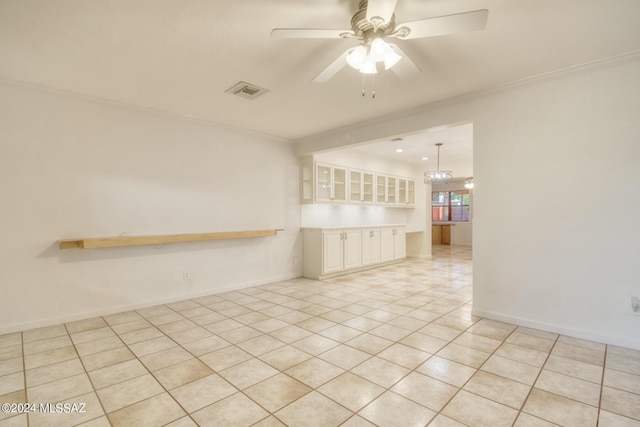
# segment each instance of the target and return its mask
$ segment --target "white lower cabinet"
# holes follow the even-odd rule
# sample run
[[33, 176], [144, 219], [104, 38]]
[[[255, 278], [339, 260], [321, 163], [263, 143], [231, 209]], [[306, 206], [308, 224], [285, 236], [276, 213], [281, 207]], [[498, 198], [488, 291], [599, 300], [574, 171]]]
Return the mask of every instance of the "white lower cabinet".
[[386, 263], [398, 261], [404, 259], [406, 252], [405, 246], [406, 242], [404, 226], [383, 227], [349, 228], [342, 229], [304, 228], [304, 276], [309, 278], [320, 279], [338, 275], [347, 272], [370, 268]]
[[381, 261], [385, 262], [393, 260], [402, 259], [406, 258], [406, 232], [404, 227], [390, 227], [380, 229], [381, 241]]
[[343, 270], [343, 259], [344, 255], [343, 242], [343, 231], [328, 231], [323, 232], [322, 273], [330, 273]]
[[350, 229], [348, 230], [331, 230], [323, 231], [323, 248], [322, 252], [323, 266], [322, 270], [323, 274], [328, 274], [348, 269], [359, 267], [362, 263], [361, 258], [361, 229]]
[[379, 228], [362, 229], [362, 265], [376, 264], [381, 262], [381, 237]]
[[394, 249], [394, 259], [402, 259], [406, 258], [406, 232], [405, 228], [395, 228]]
[[343, 266], [345, 270], [362, 266], [361, 245], [361, 232], [360, 228], [355, 230], [345, 230], [344, 233], [343, 248], [344, 252], [343, 261]]

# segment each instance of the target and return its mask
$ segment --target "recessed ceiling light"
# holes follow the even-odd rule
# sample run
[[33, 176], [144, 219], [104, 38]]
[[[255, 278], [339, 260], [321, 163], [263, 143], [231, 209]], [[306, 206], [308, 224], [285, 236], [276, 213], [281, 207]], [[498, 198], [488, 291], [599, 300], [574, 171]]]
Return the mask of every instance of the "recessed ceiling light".
[[402, 153], [403, 151], [403, 149], [399, 148], [397, 149], [396, 150], [397, 153]]
[[421, 159], [426, 161], [427, 159], [428, 161], [428, 157], [422, 157]]

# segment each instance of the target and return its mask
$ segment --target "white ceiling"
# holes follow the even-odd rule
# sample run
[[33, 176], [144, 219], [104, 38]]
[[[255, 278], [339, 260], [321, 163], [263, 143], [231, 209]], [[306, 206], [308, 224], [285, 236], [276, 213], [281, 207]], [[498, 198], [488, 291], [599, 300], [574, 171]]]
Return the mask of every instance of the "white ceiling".
[[[357, 152], [361, 152], [380, 157], [389, 158], [410, 163], [421, 166], [425, 170], [437, 170], [438, 152], [436, 143], [442, 143], [440, 151], [440, 169], [448, 169], [456, 165], [465, 164], [465, 173], [472, 174], [467, 172], [472, 167], [473, 153], [473, 123], [453, 126], [443, 126], [427, 129], [422, 132], [410, 135], [403, 135], [401, 140], [384, 140], [365, 144], [348, 149]], [[399, 148], [403, 152], [396, 152]]]
[[[486, 89], [531, 76], [640, 49], [640, 0], [399, 0], [395, 21], [400, 22], [485, 8], [490, 10], [485, 31], [397, 42], [424, 72], [410, 80], [401, 80], [392, 73], [378, 74], [375, 84], [377, 99], [361, 96], [362, 75], [347, 67], [328, 83], [311, 83], [312, 79], [355, 40], [286, 40], [269, 38], [272, 27], [348, 28], [351, 17], [357, 8], [358, 0], [86, 0], [0, 0], [0, 77], [183, 116], [187, 116], [290, 139], [295, 139], [474, 91]], [[242, 80], [268, 89], [272, 92], [252, 101], [229, 95], [223, 91]]]

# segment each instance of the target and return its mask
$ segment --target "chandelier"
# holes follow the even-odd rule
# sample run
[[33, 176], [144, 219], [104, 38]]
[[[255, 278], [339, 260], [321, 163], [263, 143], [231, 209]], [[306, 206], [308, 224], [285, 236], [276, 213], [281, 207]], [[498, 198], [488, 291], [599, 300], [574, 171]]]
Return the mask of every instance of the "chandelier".
[[440, 170], [439, 167], [440, 147], [444, 144], [442, 143], [436, 143], [438, 151], [437, 160], [437, 170], [433, 171], [428, 171], [424, 173], [424, 180], [425, 184], [428, 183], [445, 183], [451, 180], [453, 176], [452, 171], [446, 170]]
[[347, 63], [353, 68], [364, 74], [377, 74], [377, 63], [384, 63], [385, 70], [388, 70], [403, 58], [395, 52], [393, 48], [380, 37], [374, 38], [367, 38], [364, 43], [350, 50], [346, 57]]

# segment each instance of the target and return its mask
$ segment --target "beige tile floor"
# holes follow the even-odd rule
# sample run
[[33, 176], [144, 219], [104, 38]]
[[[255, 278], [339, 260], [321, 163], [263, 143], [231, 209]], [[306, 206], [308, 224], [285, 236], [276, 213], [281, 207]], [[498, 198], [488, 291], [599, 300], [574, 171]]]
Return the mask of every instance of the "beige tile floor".
[[298, 279], [65, 324], [0, 336], [0, 402], [85, 403], [83, 413], [0, 413], [0, 426], [163, 426], [338, 426], [555, 426], [640, 426], [640, 352], [471, 316], [471, 250], [461, 247], [437, 247], [432, 260], [413, 260], [322, 282]]

